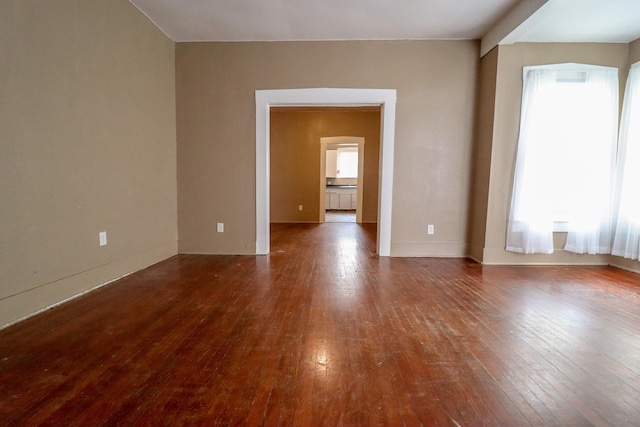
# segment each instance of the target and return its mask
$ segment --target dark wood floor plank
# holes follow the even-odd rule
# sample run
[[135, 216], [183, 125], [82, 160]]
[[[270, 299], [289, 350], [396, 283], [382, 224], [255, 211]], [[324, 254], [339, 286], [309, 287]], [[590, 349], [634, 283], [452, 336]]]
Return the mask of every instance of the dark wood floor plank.
[[606, 267], [486, 267], [464, 259], [409, 258], [380, 258], [375, 255], [375, 225], [329, 223], [272, 225], [272, 253], [266, 257], [179, 255], [96, 291], [0, 331], [0, 424], [13, 425], [402, 425], [457, 426], [640, 425], [640, 275]]
[[[526, 390], [530, 395], [528, 399], [529, 404], [534, 406], [539, 414], [545, 418], [544, 424], [551, 424], [559, 422], [563, 425], [574, 424], [574, 417], [582, 418], [579, 413], [571, 414], [571, 406], [562, 411], [557, 411], [557, 407], [562, 405], [563, 396], [556, 391], [552, 385], [539, 378], [537, 371], [530, 369], [535, 365], [522, 359], [520, 362], [524, 368], [519, 370], [515, 369], [519, 378], [515, 380], [520, 382], [519, 390]], [[513, 348], [512, 335], [513, 330], [505, 331], [500, 337], [494, 333], [499, 329], [490, 327], [485, 331], [490, 338], [490, 342], [495, 343], [497, 339], [501, 344], [497, 348]], [[460, 316], [464, 324], [473, 324], [476, 328], [481, 326], [482, 320], [476, 319], [468, 319], [463, 316], [473, 315], [473, 307], [467, 307]], [[483, 358], [483, 363], [492, 366], [491, 362], [501, 356], [492, 352], [488, 358]], [[464, 293], [466, 288], [456, 289], [451, 287], [451, 294]], [[501, 369], [492, 372], [499, 379], [502, 373], [509, 370]], [[484, 342], [478, 344], [487, 348], [488, 352], [492, 346]], [[517, 360], [511, 351], [507, 361]], [[487, 356], [480, 351], [478, 355]], [[509, 325], [509, 329], [513, 329], [513, 325]], [[513, 367], [518, 365], [510, 365]]]

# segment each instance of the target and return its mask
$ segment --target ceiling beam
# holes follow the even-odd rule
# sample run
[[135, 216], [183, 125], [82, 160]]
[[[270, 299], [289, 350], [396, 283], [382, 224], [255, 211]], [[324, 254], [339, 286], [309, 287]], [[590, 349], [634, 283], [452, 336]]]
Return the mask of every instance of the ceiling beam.
[[549, 1], [547, 0], [524, 0], [519, 3], [481, 38], [481, 50], [480, 55], [483, 56], [496, 46], [514, 30], [527, 20], [545, 4]]

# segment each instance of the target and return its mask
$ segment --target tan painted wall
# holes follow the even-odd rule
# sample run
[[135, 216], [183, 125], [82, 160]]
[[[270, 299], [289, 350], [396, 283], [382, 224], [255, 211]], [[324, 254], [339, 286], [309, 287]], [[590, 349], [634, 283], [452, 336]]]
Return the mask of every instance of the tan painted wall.
[[[174, 44], [126, 0], [95, 1], [75, 0], [2, 0], [0, 8], [0, 202], [0, 326], [9, 323], [130, 272], [143, 268], [177, 252]], [[108, 231], [108, 246], [98, 247], [98, 231]]]
[[640, 263], [638, 260], [626, 259], [621, 257], [615, 256], [611, 256], [610, 265], [619, 268], [635, 272], [640, 274]]
[[470, 235], [469, 256], [482, 263], [483, 257], [483, 249], [485, 245], [489, 183], [491, 162], [491, 151], [492, 145], [495, 104], [495, 95], [497, 72], [498, 48], [496, 47], [481, 59], [479, 78], [477, 103], [475, 141], [473, 153], [473, 199], [470, 211]]
[[523, 66], [565, 62], [574, 62], [615, 67], [619, 68], [620, 81], [625, 82], [628, 64], [628, 44], [574, 44], [554, 43], [546, 44], [526, 43], [500, 46], [498, 52], [498, 59], [495, 113], [487, 218], [487, 232], [483, 261], [489, 264], [534, 264], [539, 263], [556, 264], [607, 264], [610, 257], [572, 254], [561, 250], [566, 236], [560, 233], [554, 236], [556, 251], [551, 255], [523, 255], [505, 251], [506, 230], [512, 187], [514, 166], [519, 128], [522, 82], [522, 70]]
[[640, 61], [640, 39], [639, 39], [629, 44], [629, 64], [631, 65], [639, 61]]
[[[461, 256], [466, 254], [470, 197], [470, 178], [474, 107], [479, 44], [475, 41], [381, 41], [373, 42], [195, 43], [178, 43], [176, 50], [177, 91], [179, 248], [181, 252], [250, 254], [255, 252], [255, 89], [320, 87], [397, 89], [395, 160], [391, 241], [391, 253], [396, 256], [420, 255]], [[225, 222], [225, 233], [215, 233], [215, 222]], [[436, 235], [429, 236], [426, 232], [428, 223], [436, 225]]]
[[[320, 138], [338, 136], [356, 136], [365, 138], [363, 188], [358, 190], [363, 197], [362, 222], [377, 222], [380, 131], [380, 111], [358, 111], [310, 109], [279, 110], [271, 109], [271, 162], [270, 209], [272, 222], [319, 222], [319, 199], [325, 195], [320, 193]], [[297, 209], [301, 203], [304, 207], [303, 212]]]

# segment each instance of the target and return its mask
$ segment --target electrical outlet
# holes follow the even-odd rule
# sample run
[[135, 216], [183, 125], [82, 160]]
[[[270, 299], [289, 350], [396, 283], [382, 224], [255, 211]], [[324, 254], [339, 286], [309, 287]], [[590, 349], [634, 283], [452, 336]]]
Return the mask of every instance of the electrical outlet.
[[217, 232], [222, 233], [224, 232], [224, 223], [217, 223]]
[[429, 235], [433, 235], [435, 233], [434, 226], [433, 224], [429, 224], [427, 228], [427, 231]]
[[105, 231], [101, 231], [103, 232], [99, 232], [99, 245], [102, 246], [106, 246], [107, 244], [107, 232]]
[[298, 211], [303, 211], [303, 205], [299, 205], [298, 209], [300, 210]]

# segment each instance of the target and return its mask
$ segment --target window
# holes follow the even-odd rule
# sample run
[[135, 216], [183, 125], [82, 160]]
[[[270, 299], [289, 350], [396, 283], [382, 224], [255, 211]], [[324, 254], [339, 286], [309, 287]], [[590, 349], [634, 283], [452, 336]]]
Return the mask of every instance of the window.
[[550, 66], [524, 67], [520, 130], [507, 238], [507, 250], [523, 253], [553, 253], [553, 231], [568, 231], [566, 250], [579, 253], [610, 253], [611, 198], [615, 157], [618, 109], [618, 85], [616, 69], [575, 64], [560, 64]]
[[346, 147], [344, 148], [337, 148], [337, 176], [341, 178], [357, 178], [358, 174], [358, 147]]

